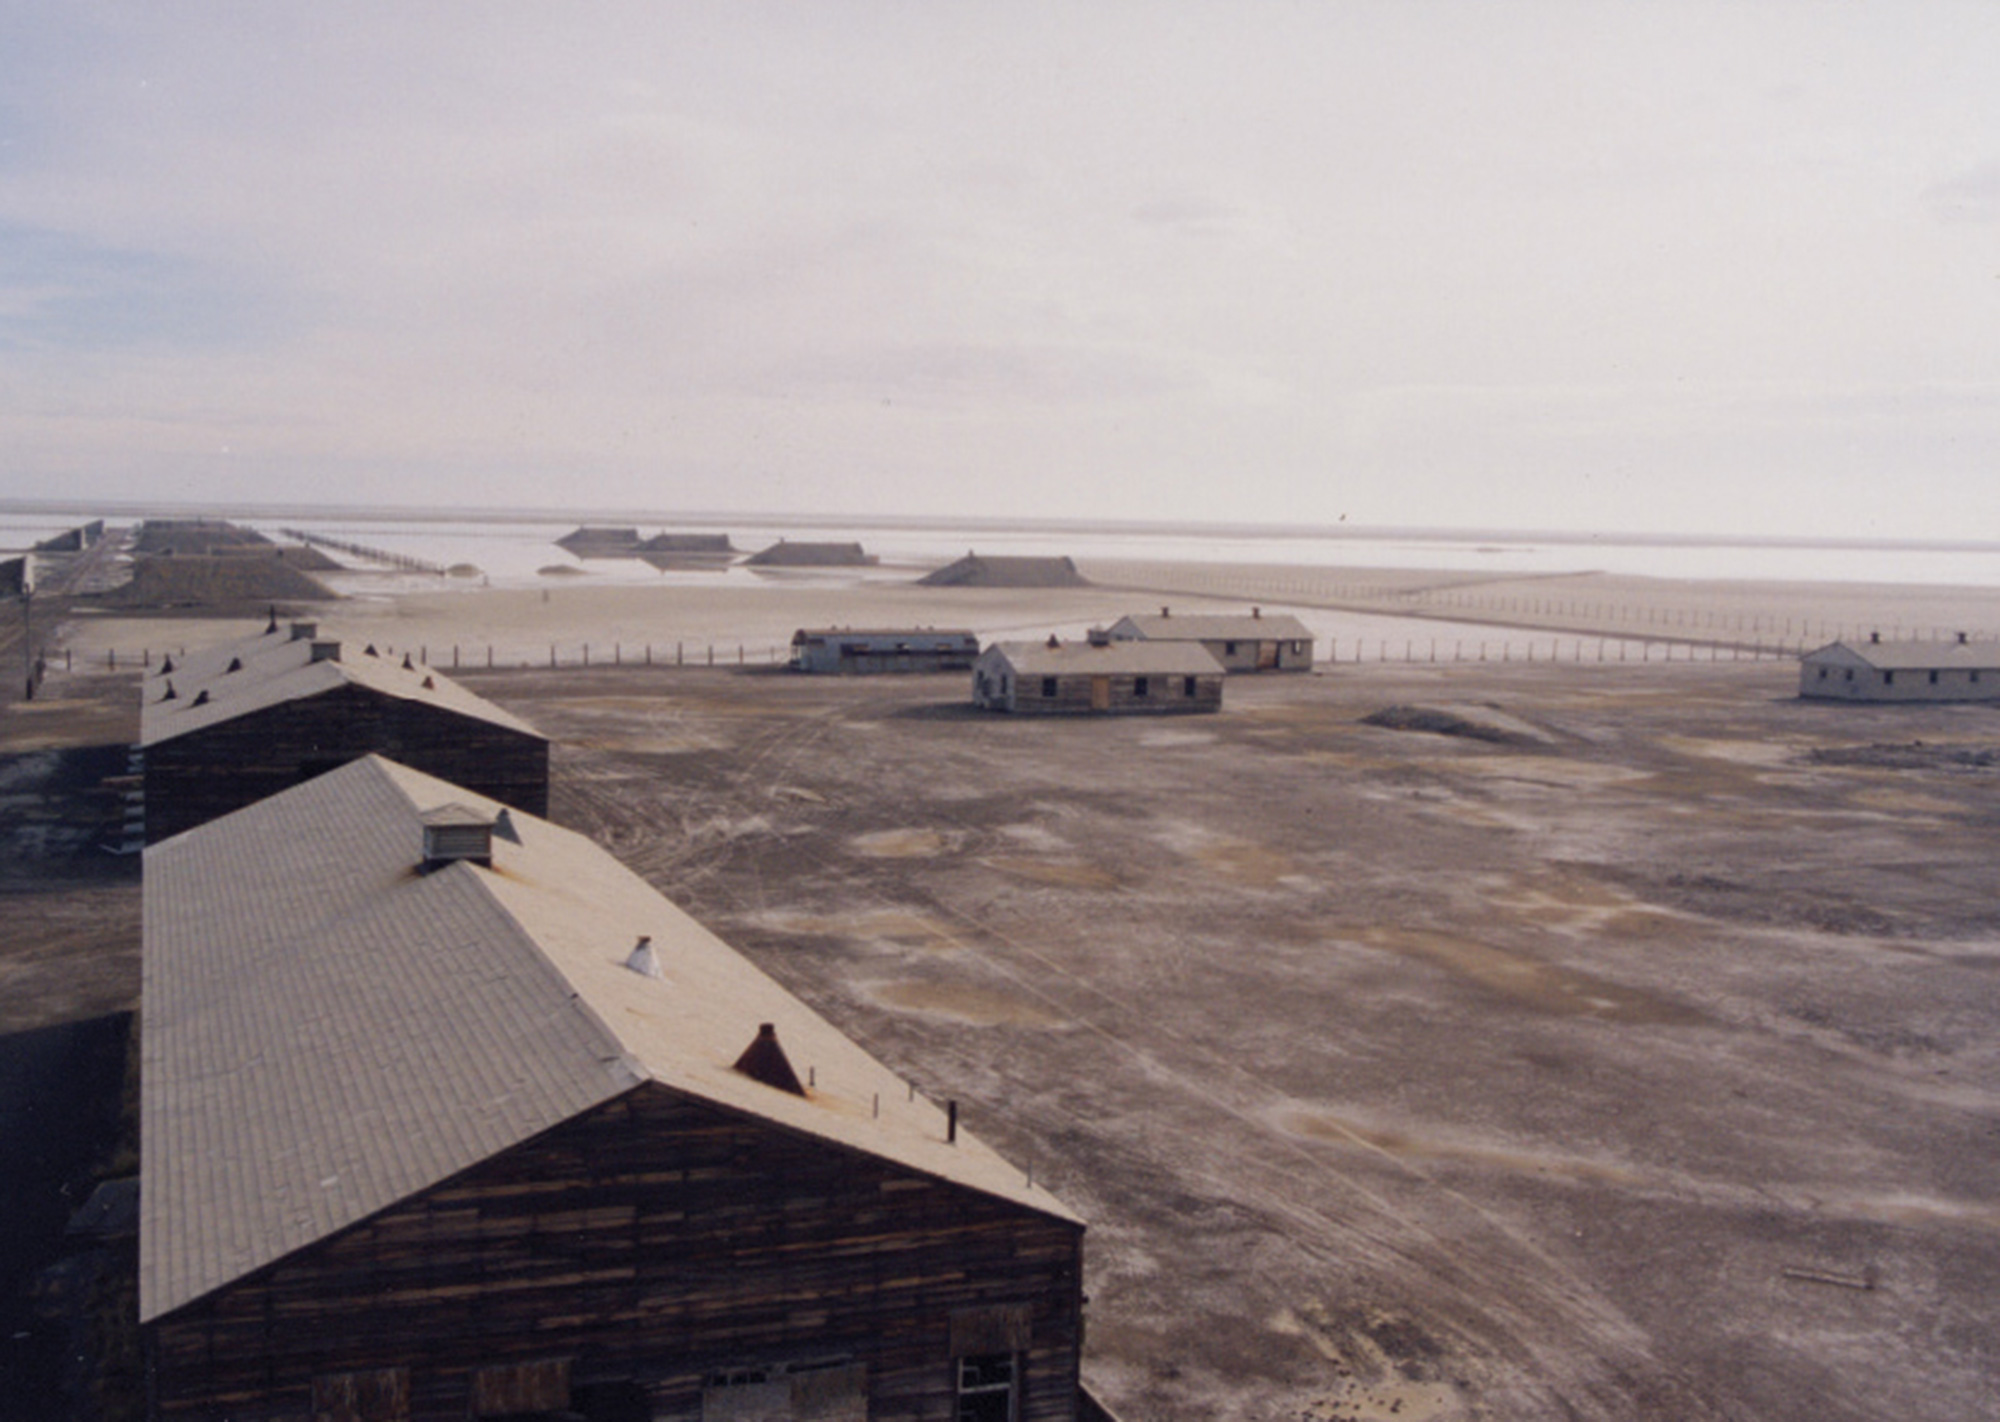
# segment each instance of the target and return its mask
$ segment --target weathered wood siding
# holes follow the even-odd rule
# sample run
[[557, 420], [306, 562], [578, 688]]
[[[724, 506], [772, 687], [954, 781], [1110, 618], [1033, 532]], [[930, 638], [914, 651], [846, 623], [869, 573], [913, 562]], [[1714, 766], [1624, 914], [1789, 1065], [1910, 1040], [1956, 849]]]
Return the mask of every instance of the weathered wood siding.
[[647, 1085], [155, 1323], [149, 1335], [155, 1417], [304, 1420], [312, 1412], [315, 1381], [361, 1374], [407, 1396], [410, 1418], [464, 1418], [494, 1378], [545, 1385], [561, 1368], [578, 1406], [615, 1388], [642, 1390], [654, 1418], [700, 1418], [705, 1379], [771, 1364], [842, 1360], [865, 1373], [869, 1418], [946, 1421], [954, 1414], [954, 1317], [961, 1348], [995, 1314], [1023, 1321], [1021, 1422], [1075, 1418], [1081, 1333], [1081, 1227]]
[[[1220, 675], [1196, 675], [1194, 696], [1186, 695], [1184, 675], [1152, 675], [1147, 678], [1147, 695], [1139, 696], [1136, 689], [1138, 678], [1130, 675], [1097, 676], [1065, 675], [1055, 677], [1055, 695], [1044, 695], [1045, 678], [1033, 675], [1012, 677], [1011, 698], [1005, 709], [1024, 715], [1167, 714], [1218, 712], [1222, 705], [1223, 679]], [[1102, 679], [1109, 682], [1106, 706], [1098, 708], [1093, 701], [1092, 682]]]
[[[144, 782], [147, 840], [151, 843], [240, 808], [365, 754], [376, 753], [543, 818], [548, 808], [548, 744], [545, 739], [432, 705], [349, 685], [246, 714], [145, 748]], [[156, 698], [162, 689], [157, 679], [146, 681], [146, 695]]]

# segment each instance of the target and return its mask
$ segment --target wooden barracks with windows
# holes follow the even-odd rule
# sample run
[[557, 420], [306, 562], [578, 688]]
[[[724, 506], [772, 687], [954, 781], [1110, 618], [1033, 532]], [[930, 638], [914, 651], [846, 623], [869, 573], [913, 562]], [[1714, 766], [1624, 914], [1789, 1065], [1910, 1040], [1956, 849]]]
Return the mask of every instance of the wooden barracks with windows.
[[1092, 629], [1085, 641], [1064, 642], [1052, 635], [1046, 642], [1000, 642], [986, 648], [974, 665], [973, 701], [986, 709], [1028, 715], [1213, 713], [1221, 709], [1224, 669], [1198, 643], [1113, 641], [1103, 629]]
[[1295, 615], [1266, 616], [1256, 607], [1247, 615], [1174, 615], [1169, 607], [1162, 607], [1158, 615], [1128, 615], [1108, 629], [1113, 640], [1196, 643], [1208, 651], [1229, 674], [1268, 671], [1310, 672], [1313, 660], [1313, 634]]
[[383, 754], [532, 814], [547, 813], [549, 742], [531, 726], [426, 665], [321, 635], [314, 622], [281, 623], [274, 617], [265, 634], [163, 661], [142, 680], [141, 745], [147, 843], [154, 843], [369, 753]]
[[594, 1422], [801, 1418], [1053, 1422], [1080, 1416], [1081, 1220], [960, 1125], [955, 1104], [931, 1102], [583, 836], [372, 755], [148, 848], [145, 863], [140, 1306], [154, 1419], [578, 1419]]
[[1865, 642], [1835, 642], [1801, 656], [1799, 693], [1802, 698], [1881, 702], [1944, 702], [2000, 700], [2000, 643], [1974, 641], [1961, 632], [1953, 641], [1888, 640], [1875, 633]]

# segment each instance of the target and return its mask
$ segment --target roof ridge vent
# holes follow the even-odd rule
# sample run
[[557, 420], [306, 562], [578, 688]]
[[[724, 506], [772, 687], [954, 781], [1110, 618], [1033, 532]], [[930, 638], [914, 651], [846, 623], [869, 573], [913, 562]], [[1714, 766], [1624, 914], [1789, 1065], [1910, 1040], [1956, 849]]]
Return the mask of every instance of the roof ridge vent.
[[652, 938], [648, 935], [640, 935], [634, 947], [623, 962], [626, 968], [646, 978], [657, 980], [663, 979], [664, 975], [659, 959], [652, 945]]
[[315, 640], [310, 641], [310, 662], [320, 662], [327, 661], [340, 662], [342, 643], [337, 640]]
[[316, 637], [318, 629], [316, 622], [306, 621], [293, 621], [290, 625], [290, 633], [289, 640], [294, 641], [306, 640], [310, 641]]
[[1109, 632], [1106, 628], [1099, 626], [1093, 626], [1087, 630], [1087, 640], [1089, 645], [1093, 647], [1109, 647], [1111, 640]]
[[242, 670], [243, 664], [239, 656], [233, 656], [225, 669], [225, 674], [237, 672]]
[[461, 804], [449, 803], [425, 812], [420, 816], [423, 833], [423, 855], [420, 871], [428, 873], [462, 860], [491, 867], [494, 819]]
[[735, 1069], [766, 1085], [803, 1097], [807, 1094], [777, 1038], [775, 1023], [760, 1023], [757, 1036], [733, 1065]]

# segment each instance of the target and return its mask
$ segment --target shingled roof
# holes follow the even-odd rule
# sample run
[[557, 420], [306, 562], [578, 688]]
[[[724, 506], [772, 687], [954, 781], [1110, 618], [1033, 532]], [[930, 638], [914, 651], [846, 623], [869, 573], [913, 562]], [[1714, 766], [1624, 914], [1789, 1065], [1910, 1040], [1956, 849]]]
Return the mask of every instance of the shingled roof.
[[[367, 757], [148, 849], [145, 863], [140, 1318], [153, 1320], [612, 1098], [651, 1083], [1068, 1220], [1076, 1216], [964, 1130], [948, 1143], [945, 1113], [588, 839], [515, 810], [492, 835], [490, 860], [423, 861], [425, 817], [503, 814], [497, 803], [378, 757]], [[802, 1096], [767, 1084], [736, 1066], [766, 1023], [808, 1088]]]
[[1949, 641], [1883, 638], [1878, 640], [1833, 642], [1802, 655], [1802, 661], [1888, 670], [1984, 670], [2000, 668], [2000, 643], [1967, 639]]
[[[141, 743], [148, 746], [282, 703], [313, 696], [343, 685], [357, 685], [386, 695], [424, 703], [538, 738], [536, 728], [431, 668], [397, 656], [371, 654], [358, 640], [318, 634], [293, 636], [293, 630], [311, 625], [281, 623], [264, 635], [194, 651], [167, 670], [158, 668], [142, 682]], [[323, 653], [315, 661], [314, 646], [338, 646], [338, 657]], [[175, 690], [171, 699], [164, 694], [168, 684]]]
[[1085, 640], [1063, 642], [1052, 638], [1043, 642], [1013, 641], [994, 643], [985, 655], [1003, 657], [1019, 676], [1052, 676], [1086, 674], [1121, 675], [1221, 675], [1225, 669], [1199, 642], [1151, 642], [1132, 640], [1096, 642]]

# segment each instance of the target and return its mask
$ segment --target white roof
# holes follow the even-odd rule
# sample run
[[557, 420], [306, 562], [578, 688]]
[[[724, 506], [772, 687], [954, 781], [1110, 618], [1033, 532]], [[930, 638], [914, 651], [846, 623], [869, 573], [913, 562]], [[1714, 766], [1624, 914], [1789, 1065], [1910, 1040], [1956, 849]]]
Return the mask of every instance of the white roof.
[[[155, 669], [142, 682], [141, 744], [151, 745], [290, 701], [305, 699], [350, 684], [402, 699], [419, 702], [540, 738], [540, 733], [525, 721], [473, 693], [435, 669], [417, 663], [406, 669], [403, 655], [367, 655], [364, 642], [323, 631], [316, 638], [294, 640], [283, 623], [276, 632], [196, 651], [176, 660], [172, 672]], [[340, 641], [340, 660], [311, 661], [312, 641]], [[173, 700], [162, 699], [169, 683], [175, 691]], [[227, 670], [232, 662], [241, 663], [238, 671]], [[205, 690], [209, 700], [196, 704]]]
[[1128, 615], [1113, 627], [1114, 636], [1124, 631], [1148, 640], [1187, 640], [1210, 641], [1247, 640], [1312, 640], [1313, 633], [1296, 617], [1288, 614], [1265, 616], [1259, 615], [1197, 614], [1193, 615]]
[[[420, 875], [423, 821], [446, 807], [498, 815], [498, 803], [378, 757], [368, 757], [149, 848], [145, 860], [140, 1317], [152, 1320], [603, 1102], [649, 1082], [1068, 1220], [1077, 1217], [968, 1132], [946, 1144], [943, 1113], [838, 1030], [585, 837], [512, 810], [512, 837], [495, 833], [490, 868], [466, 860]], [[733, 1064], [767, 1021], [811, 1093], [803, 1099], [734, 1071]], [[641, 936], [650, 937], [658, 978], [624, 966]]]
[[1018, 676], [1101, 675], [1221, 675], [1225, 669], [1198, 643], [1115, 640], [1096, 646], [1087, 641], [1068, 641], [1051, 648], [1046, 642], [1016, 641], [994, 643], [981, 658], [982, 663], [996, 657], [1004, 659]]
[[1854, 642], [1837, 641], [1803, 655], [1803, 662], [1859, 666], [1882, 670], [2000, 670], [2000, 643], [1988, 641], [1933, 641], [1906, 639]]

